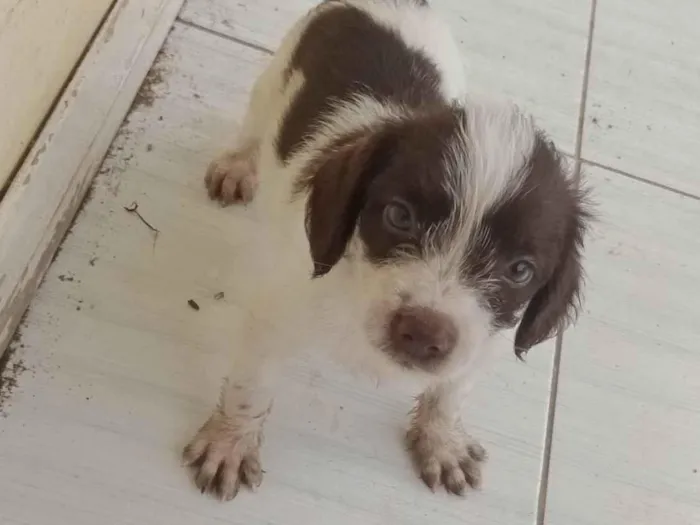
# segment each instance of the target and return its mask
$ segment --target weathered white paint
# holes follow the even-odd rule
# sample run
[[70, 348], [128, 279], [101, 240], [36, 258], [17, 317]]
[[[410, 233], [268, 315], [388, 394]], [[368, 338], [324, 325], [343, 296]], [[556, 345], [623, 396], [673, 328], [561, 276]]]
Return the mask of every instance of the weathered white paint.
[[4, 185], [68, 77], [113, 0], [8, 0], [0, 3], [0, 116], [0, 188]]
[[119, 0], [75, 76], [67, 87], [65, 92], [0, 204], [0, 350], [5, 348], [63, 236], [72, 220], [109, 145], [162, 44], [182, 4], [182, 0], [150, 0], [138, 3], [127, 0]]

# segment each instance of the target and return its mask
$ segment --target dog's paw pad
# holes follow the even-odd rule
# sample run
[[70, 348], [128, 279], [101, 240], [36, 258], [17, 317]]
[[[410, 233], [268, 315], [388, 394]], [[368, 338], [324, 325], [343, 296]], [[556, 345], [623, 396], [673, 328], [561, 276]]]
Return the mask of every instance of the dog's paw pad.
[[197, 433], [183, 451], [183, 462], [192, 472], [195, 484], [202, 493], [209, 493], [223, 500], [230, 500], [236, 497], [242, 484], [255, 491], [262, 482], [262, 470], [259, 456], [260, 438], [257, 434], [242, 435], [233, 430], [235, 426], [221, 416], [215, 414]]
[[468, 487], [478, 489], [482, 484], [481, 467], [487, 456], [485, 449], [466, 434], [452, 430], [444, 433], [434, 429], [413, 426], [407, 434], [407, 447], [417, 470], [422, 480], [434, 492], [441, 484], [451, 494], [464, 495]]
[[249, 150], [235, 153], [228, 153], [212, 161], [207, 170], [205, 177], [205, 183], [210, 199], [219, 201], [224, 206], [239, 202], [245, 204], [253, 201], [258, 185], [258, 179], [255, 167], [255, 155]]

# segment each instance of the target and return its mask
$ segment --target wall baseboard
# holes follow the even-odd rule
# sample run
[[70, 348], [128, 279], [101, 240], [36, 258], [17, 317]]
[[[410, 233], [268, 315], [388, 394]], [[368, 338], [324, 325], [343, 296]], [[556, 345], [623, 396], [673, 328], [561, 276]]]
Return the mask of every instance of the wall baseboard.
[[0, 203], [0, 356], [7, 348], [22, 317], [76, 214], [109, 147], [166, 38], [185, 0], [118, 0], [55, 108]]

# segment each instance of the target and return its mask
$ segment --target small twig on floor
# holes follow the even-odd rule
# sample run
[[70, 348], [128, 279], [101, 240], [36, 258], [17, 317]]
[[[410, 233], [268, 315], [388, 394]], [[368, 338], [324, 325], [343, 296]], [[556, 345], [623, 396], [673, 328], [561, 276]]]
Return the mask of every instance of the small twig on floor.
[[139, 218], [143, 224], [151, 230], [154, 234], [154, 247], [160, 231], [151, 224], [142, 216], [138, 210], [138, 203], [134, 201], [130, 206], [124, 206], [124, 210], [129, 213], [135, 214]]

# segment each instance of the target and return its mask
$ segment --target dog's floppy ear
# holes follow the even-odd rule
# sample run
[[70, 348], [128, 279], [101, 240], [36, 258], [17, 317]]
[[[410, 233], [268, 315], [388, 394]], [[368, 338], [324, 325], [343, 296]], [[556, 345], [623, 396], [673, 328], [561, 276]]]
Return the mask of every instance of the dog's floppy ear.
[[308, 191], [306, 214], [306, 228], [314, 267], [313, 276], [318, 277], [328, 273], [344, 254], [348, 243], [354, 232], [359, 215], [365, 205], [367, 189], [377, 174], [385, 168], [393, 153], [395, 142], [394, 137], [386, 132], [360, 134], [328, 150], [313, 162], [302, 184]]
[[575, 209], [562, 257], [550, 278], [531, 300], [523, 315], [515, 336], [515, 353], [520, 358], [532, 347], [548, 339], [574, 321], [578, 312], [584, 277], [582, 266], [582, 250], [587, 221], [590, 217], [583, 204], [584, 196], [577, 195]]

